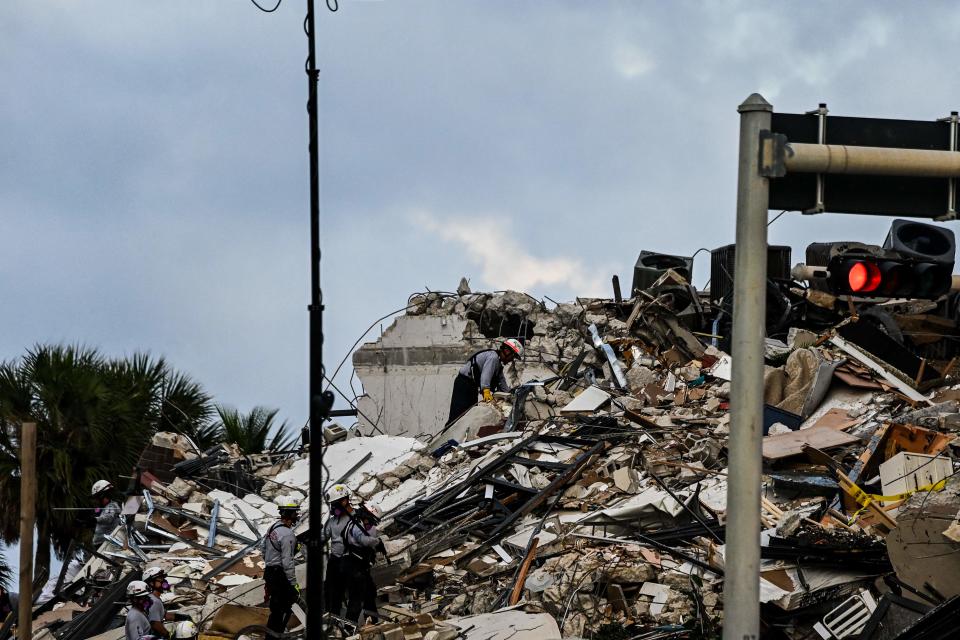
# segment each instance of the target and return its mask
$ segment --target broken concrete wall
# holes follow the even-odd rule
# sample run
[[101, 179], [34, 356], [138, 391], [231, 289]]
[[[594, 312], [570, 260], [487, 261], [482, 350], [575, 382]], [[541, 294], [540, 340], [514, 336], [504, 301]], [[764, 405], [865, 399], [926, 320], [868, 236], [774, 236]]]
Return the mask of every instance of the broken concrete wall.
[[377, 342], [365, 344], [352, 355], [354, 368], [364, 388], [364, 395], [358, 400], [359, 426], [362, 433], [369, 435], [376, 432], [374, 425], [385, 434], [412, 437], [439, 432], [447, 420], [452, 386], [459, 369], [472, 353], [489, 347], [491, 342], [480, 335], [474, 322], [458, 316], [405, 316], [398, 317]]
[[473, 294], [457, 295], [427, 294], [411, 301], [419, 304], [397, 319], [376, 342], [363, 344], [353, 355], [354, 369], [363, 386], [364, 394], [358, 400], [360, 432], [366, 435], [378, 432], [413, 437], [436, 435], [447, 422], [453, 382], [460, 368], [474, 352], [498, 346], [502, 340], [511, 337], [520, 338], [528, 352], [523, 361], [507, 369], [506, 375], [511, 385], [555, 375], [549, 366], [574, 357], [583, 349], [583, 338], [578, 328], [583, 309], [577, 304], [564, 304], [548, 310], [543, 304], [525, 294], [510, 291], [498, 294]]

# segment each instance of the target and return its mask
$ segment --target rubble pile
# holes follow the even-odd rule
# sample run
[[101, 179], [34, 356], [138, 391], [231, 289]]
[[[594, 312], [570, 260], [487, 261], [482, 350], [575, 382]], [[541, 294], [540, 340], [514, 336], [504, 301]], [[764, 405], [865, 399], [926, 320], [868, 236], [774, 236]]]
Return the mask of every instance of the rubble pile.
[[[460, 318], [493, 335], [525, 339], [524, 359], [505, 371], [514, 389], [474, 408], [435, 435], [393, 471], [361, 477], [357, 497], [383, 507], [390, 561], [375, 568], [385, 612], [428, 614], [440, 620], [499, 611], [512, 606], [553, 617], [563, 637], [716, 637], [723, 624], [724, 528], [728, 467], [731, 355], [717, 336], [701, 330], [710, 313], [708, 299], [671, 270], [629, 300], [586, 299], [550, 306], [519, 292], [424, 294], [413, 297], [408, 315]], [[954, 442], [960, 423], [960, 387], [951, 376], [954, 362], [920, 358], [868, 319], [852, 314], [826, 330], [792, 326], [782, 339], [766, 339], [761, 595], [765, 638], [874, 637], [872, 629], [907, 630], [918, 624], [933, 624], [957, 608], [960, 531], [955, 473]], [[836, 621], [854, 619], [856, 635]], [[902, 517], [912, 522], [908, 533], [897, 523]], [[497, 335], [489, 323], [512, 328]], [[915, 560], [930, 556], [921, 569]]]
[[[730, 411], [731, 364], [736, 355], [709, 326], [721, 326], [707, 294], [694, 290], [678, 272], [670, 270], [629, 299], [581, 299], [569, 304], [546, 304], [519, 292], [414, 295], [404, 320], [456, 327], [463, 344], [443, 344], [448, 353], [469, 354], [513, 335], [524, 339], [524, 358], [505, 370], [513, 390], [476, 405], [453, 423], [410, 437], [395, 434], [366, 436], [335, 426], [328, 428], [323, 460], [327, 485], [345, 483], [359, 502], [380, 507], [386, 554], [374, 567], [380, 620], [347, 621], [332, 611], [330, 634], [367, 640], [623, 638], [715, 638], [722, 632], [726, 521]], [[954, 453], [960, 422], [960, 384], [951, 376], [957, 359], [924, 358], [864, 314], [853, 312], [826, 329], [798, 323], [766, 343], [763, 446], [761, 606], [764, 638], [946, 638], [960, 608], [960, 487]], [[50, 586], [36, 611], [35, 637], [117, 639], [124, 587], [148, 566], [163, 566], [174, 588], [163, 601], [200, 624], [203, 638], [256, 637], [266, 619], [259, 541], [277, 516], [276, 497], [308, 498], [310, 460], [304, 451], [248, 456], [223, 445], [202, 453], [180, 435], [159, 433], [144, 453], [143, 498], [130, 535], [122, 527]], [[313, 604], [302, 555], [296, 572], [305, 594], [289, 630], [303, 635], [304, 607]], [[327, 515], [305, 512], [295, 531], [302, 541]], [[418, 347], [412, 368], [432, 358], [428, 347]]]
[[[129, 495], [124, 508], [134, 514], [130, 531], [123, 523], [96, 549], [83, 550], [47, 583], [34, 611], [34, 638], [118, 640], [122, 637], [127, 585], [150, 567], [162, 567], [173, 589], [161, 597], [167, 609], [196, 622], [204, 638], [262, 638], [269, 611], [264, 588], [261, 541], [280, 514], [274, 499], [282, 496], [302, 503], [301, 519], [293, 531], [304, 541], [310, 531], [308, 450], [244, 455], [233, 445], [220, 445], [202, 452], [187, 438], [175, 433], [157, 432], [140, 458], [141, 486], [136, 495]], [[344, 482], [355, 491], [375, 477], [384, 494], [399, 487], [400, 480], [419, 470], [416, 463], [432, 464], [432, 458], [420, 456], [422, 442], [392, 435], [344, 440], [324, 447], [327, 483]], [[304, 633], [306, 599], [296, 606], [288, 631]], [[299, 584], [306, 585], [306, 557], [298, 555], [296, 571]], [[0, 628], [0, 638], [6, 637], [10, 624]]]
[[[149, 567], [163, 568], [173, 589], [162, 597], [166, 608], [198, 622], [208, 637], [233, 637], [231, 620], [243, 620], [243, 626], [264, 624], [269, 611], [263, 607], [263, 564], [259, 549], [260, 540], [279, 515], [272, 498], [283, 493], [305, 501], [308, 487], [306, 475], [295, 473], [304, 461], [292, 453], [242, 456], [235, 446], [219, 446], [202, 453], [185, 437], [170, 433], [158, 433], [144, 452], [140, 464], [150, 466], [141, 475], [142, 495], [128, 496], [125, 510], [136, 512], [130, 530], [122, 523], [98, 549], [86, 550], [64, 564], [62, 573], [47, 584], [34, 612], [34, 638], [90, 638], [115, 639], [123, 637], [122, 619], [126, 585]], [[308, 530], [306, 519], [297, 528], [298, 534]], [[295, 612], [300, 625], [305, 617], [301, 609]]]

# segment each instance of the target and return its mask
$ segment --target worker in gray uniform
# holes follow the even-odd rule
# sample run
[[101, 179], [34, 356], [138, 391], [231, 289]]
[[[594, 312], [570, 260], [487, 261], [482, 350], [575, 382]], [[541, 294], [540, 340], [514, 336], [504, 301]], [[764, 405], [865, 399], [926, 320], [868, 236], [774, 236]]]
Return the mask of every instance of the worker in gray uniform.
[[509, 391], [509, 386], [504, 375], [504, 367], [523, 355], [523, 347], [519, 340], [511, 338], [504, 341], [498, 349], [486, 349], [473, 354], [461, 368], [454, 382], [447, 425], [451, 424], [477, 403], [479, 393], [485, 402], [493, 402], [493, 391]]
[[292, 529], [299, 518], [300, 503], [295, 499], [287, 496], [281, 496], [276, 499], [279, 509], [279, 521], [272, 525], [265, 536], [262, 545], [262, 553], [265, 564], [264, 580], [269, 600], [270, 615], [267, 624], [267, 628], [277, 633], [284, 633], [292, 611], [292, 605], [299, 600], [300, 588], [296, 580], [294, 558], [297, 548], [296, 537]]
[[351, 520], [352, 508], [350, 502], [350, 491], [344, 484], [336, 484], [327, 491], [325, 496], [329, 509], [329, 515], [323, 529], [323, 540], [330, 543], [329, 554], [327, 558], [324, 590], [325, 610], [333, 615], [340, 616], [345, 594], [345, 581], [343, 559], [345, 549], [344, 536], [344, 531]]
[[166, 578], [165, 571], [160, 567], [155, 566], [144, 570], [142, 578], [151, 590], [150, 596], [151, 600], [151, 606], [148, 612], [148, 619], [155, 635], [160, 638], [170, 638], [170, 633], [163, 623], [167, 621], [173, 621], [177, 618], [172, 614], [167, 612], [161, 598], [162, 592], [170, 590], [170, 585]]
[[126, 617], [124, 629], [125, 633], [124, 640], [142, 640], [155, 638], [147, 614], [151, 606], [150, 591], [148, 586], [144, 581], [134, 580], [128, 585], [126, 591], [130, 604]]
[[374, 622], [378, 621], [376, 601], [376, 588], [371, 572], [378, 551], [386, 555], [386, 550], [377, 528], [382, 515], [378, 507], [371, 505], [361, 506], [351, 519], [344, 533], [345, 548], [344, 565], [348, 597], [347, 618], [352, 621], [365, 622], [360, 616], [371, 617]]
[[121, 507], [113, 498], [114, 487], [108, 480], [99, 480], [92, 485], [91, 496], [96, 506], [94, 511], [95, 519], [95, 527], [93, 539], [93, 547], [98, 548], [105, 540], [107, 535], [111, 535], [120, 523]]

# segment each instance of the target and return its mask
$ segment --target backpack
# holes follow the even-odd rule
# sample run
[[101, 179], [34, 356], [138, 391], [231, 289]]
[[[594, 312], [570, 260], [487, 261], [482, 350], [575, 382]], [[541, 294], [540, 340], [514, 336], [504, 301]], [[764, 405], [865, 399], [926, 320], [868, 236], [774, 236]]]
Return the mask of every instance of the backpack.
[[485, 349], [477, 352], [470, 356], [469, 360], [471, 367], [471, 374], [475, 384], [479, 389], [481, 378], [481, 370], [479, 365], [476, 360], [477, 356], [486, 352], [498, 352], [494, 349]]

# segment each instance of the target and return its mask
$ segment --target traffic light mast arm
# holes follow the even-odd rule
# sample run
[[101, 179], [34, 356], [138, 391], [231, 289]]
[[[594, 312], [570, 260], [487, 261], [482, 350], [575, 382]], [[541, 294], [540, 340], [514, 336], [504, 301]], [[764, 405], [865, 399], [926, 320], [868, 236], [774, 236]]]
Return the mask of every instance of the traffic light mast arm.
[[761, 174], [767, 177], [781, 177], [787, 173], [804, 173], [872, 175], [943, 178], [960, 178], [960, 152], [950, 151], [801, 143], [787, 141], [784, 135], [765, 133], [761, 138], [760, 158], [761, 162]]

